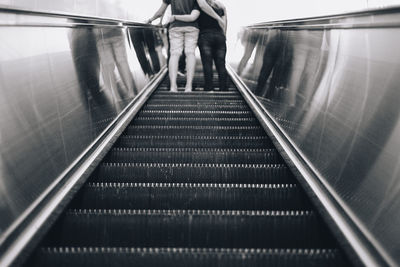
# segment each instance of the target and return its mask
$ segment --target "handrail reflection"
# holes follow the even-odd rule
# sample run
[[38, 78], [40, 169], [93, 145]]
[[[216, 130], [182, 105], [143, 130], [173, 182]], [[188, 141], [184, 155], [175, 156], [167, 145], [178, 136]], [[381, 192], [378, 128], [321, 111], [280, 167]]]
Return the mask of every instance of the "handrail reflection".
[[[311, 30], [313, 28], [308, 25], [309, 24], [319, 28], [322, 27], [329, 27], [330, 22], [335, 21], [339, 21], [345, 19], [353, 18], [357, 19], [361, 17], [376, 16], [380, 16], [384, 15], [393, 14], [400, 12], [400, 5], [396, 6], [384, 8], [375, 8], [367, 9], [359, 11], [327, 15], [302, 18], [264, 22], [254, 24], [247, 26], [250, 28], [264, 28], [268, 27], [297, 28], [310, 27]], [[386, 24], [388, 25], [392, 24], [394, 25], [398, 24], [398, 20], [395, 20], [391, 23], [386, 22], [379, 27], [381, 27]], [[365, 24], [359, 23], [359, 25], [364, 25], [365, 28], [366, 26], [372, 23]], [[370, 21], [375, 24], [379, 22]]]
[[399, 170], [400, 144], [397, 139], [400, 134], [400, 108], [399, 104], [400, 94], [398, 88], [400, 73], [400, 56], [398, 49], [400, 42], [400, 7], [381, 10], [355, 13], [336, 16], [258, 24], [243, 28], [236, 47], [242, 57], [230, 62], [246, 85], [272, 117], [277, 124], [299, 150], [309, 165], [321, 174], [320, 180], [335, 193], [338, 205], [348, 207], [347, 217], [357, 225], [357, 230], [363, 233], [365, 237], [388, 264], [395, 265], [400, 263], [400, 256], [396, 250], [400, 245], [400, 231], [397, 226], [400, 222], [400, 181]]
[[[95, 16], [90, 16], [71, 13], [65, 12], [53, 12], [42, 10], [31, 10], [20, 8], [12, 7], [4, 5], [0, 5], [0, 13], [7, 14], [23, 15], [25, 17], [29, 18], [29, 16], [42, 17], [52, 17], [57, 18], [68, 19], [71, 21], [64, 21], [64, 24], [59, 24], [60, 27], [71, 26], [105, 26], [109, 25], [114, 26], [121, 26], [148, 28], [162, 28], [162, 26], [143, 23], [138, 21], [126, 20], [119, 19], [107, 17]], [[42, 26], [51, 25], [51, 23], [47, 23], [45, 22], [41, 24], [36, 22], [34, 23], [26, 23], [19, 21], [16, 24], [14, 20], [12, 23], [0, 23], [0, 26], [16, 26], [20, 25], [29, 26]], [[2, 18], [0, 15], [0, 21], [9, 19], [9, 17]]]

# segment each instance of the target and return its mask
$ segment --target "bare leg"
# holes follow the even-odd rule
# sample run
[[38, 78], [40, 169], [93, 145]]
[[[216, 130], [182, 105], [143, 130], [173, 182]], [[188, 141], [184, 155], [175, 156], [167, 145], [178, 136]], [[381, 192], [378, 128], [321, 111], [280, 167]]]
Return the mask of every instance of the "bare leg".
[[169, 62], [169, 69], [170, 87], [170, 91], [173, 92], [177, 92], [177, 78], [178, 64], [180, 55], [178, 54], [171, 54]]
[[193, 53], [189, 53], [187, 54], [186, 55], [186, 61], [187, 75], [187, 79], [185, 88], [185, 92], [188, 92], [192, 91], [192, 86], [195, 69], [195, 62], [196, 64], [195, 54]]
[[249, 41], [246, 41], [245, 49], [244, 54], [242, 58], [239, 63], [237, 71], [238, 75], [241, 75], [249, 60], [251, 56], [256, 45], [256, 43], [253, 43]]

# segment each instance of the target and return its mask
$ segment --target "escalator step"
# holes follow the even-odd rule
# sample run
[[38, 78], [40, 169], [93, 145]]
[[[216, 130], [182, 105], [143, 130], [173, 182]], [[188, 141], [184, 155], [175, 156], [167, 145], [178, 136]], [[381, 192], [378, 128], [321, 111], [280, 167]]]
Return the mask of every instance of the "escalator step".
[[81, 209], [67, 211], [62, 220], [51, 231], [49, 238], [45, 241], [44, 246], [90, 246], [151, 247], [157, 246], [162, 247], [196, 247], [213, 248], [217, 247], [238, 248], [332, 248], [334, 244], [332, 239], [327, 235], [327, 231], [316, 215], [311, 211], [237, 211], [193, 210], [88, 210]]
[[[193, 164], [171, 163], [102, 163], [98, 168], [96, 173], [97, 179], [93, 182], [137, 182], [135, 183], [145, 182], [174, 183], [177, 179], [179, 183], [234, 183], [257, 184], [279, 184], [292, 183], [293, 176], [286, 166], [282, 164], [274, 164], [270, 165], [264, 164]], [[156, 182], [151, 180], [156, 178]], [[147, 178], [150, 180], [141, 180]]]
[[262, 164], [267, 162], [270, 164], [282, 163], [283, 160], [275, 149], [227, 149], [181, 148], [117, 148], [112, 149], [108, 154], [104, 160], [105, 162], [134, 163], [177, 163], [214, 163], [239, 164], [245, 162], [248, 164]]
[[197, 119], [191, 118], [186, 118], [182, 117], [178, 118], [168, 118], [168, 119], [160, 117], [159, 118], [155, 117], [142, 117], [134, 119], [131, 125], [152, 125], [175, 126], [243, 126], [260, 126], [259, 122], [254, 118], [195, 118]]
[[34, 261], [34, 266], [41, 266], [45, 267], [49, 266], [66, 267], [74, 266], [79, 267], [94, 266], [145, 267], [154, 266], [177, 267], [202, 267], [207, 266], [214, 267], [243, 267], [248, 266], [257, 267], [274, 266], [289, 267], [318, 266], [330, 267], [345, 266], [345, 262], [338, 250], [332, 249], [228, 249], [224, 248], [220, 249], [212, 248], [136, 248], [102, 247], [46, 247], [40, 249], [35, 256]]
[[136, 125], [134, 126], [130, 126], [125, 130], [125, 134], [130, 135], [148, 135], [152, 136], [157, 135], [177, 135], [188, 136], [193, 135], [200, 136], [198, 135], [227, 136], [261, 136], [265, 133], [261, 126], [166, 126], [158, 125], [154, 126], [148, 125]]
[[200, 91], [186, 92], [183, 93], [179, 92], [173, 92], [157, 91], [152, 94], [152, 96], [175, 96], [182, 97], [180, 96], [190, 97], [188, 96], [197, 97], [201, 97], [212, 96], [225, 98], [223, 97], [227, 96], [229, 97], [234, 96], [240, 99], [241, 94], [236, 90], [237, 91], [214, 91], [204, 92]]
[[185, 209], [192, 210], [305, 210], [310, 209], [310, 205], [303, 193], [296, 184], [272, 184], [268, 185], [230, 184], [179, 184], [167, 183], [163, 184], [151, 183], [89, 183], [83, 189], [81, 194], [72, 202], [71, 208], [92, 209], [131, 209], [138, 210], [142, 209], [163, 210], [181, 210]]
[[146, 104], [143, 108], [142, 110], [150, 110], [154, 109], [163, 110], [208, 110], [219, 111], [219, 110], [223, 111], [228, 110], [226, 111], [235, 110], [241, 110], [246, 111], [251, 109], [246, 105], [223, 105], [225, 104], [219, 105], [190, 105], [168, 104]]
[[[204, 84], [204, 76], [200, 75], [198, 76], [194, 76], [193, 78], [193, 82], [200, 83]], [[177, 76], [177, 82], [185, 84], [186, 82], [186, 77]], [[165, 85], [169, 84], [170, 80], [168, 76], [164, 81], [163, 79], [162, 85]], [[218, 76], [214, 76], [212, 81], [214, 84], [218, 84]]]
[[143, 135], [122, 135], [115, 145], [121, 147], [130, 147], [141, 148], [145, 147], [164, 148], [251, 148], [272, 148], [273, 146], [272, 142], [267, 136], [176, 136], [178, 135], [163, 136], [153, 135], [155, 136]]
[[[200, 88], [204, 88], [204, 81], [201, 77], [200, 79], [194, 79], [193, 83], [192, 84], [193, 89]], [[186, 84], [186, 79], [177, 79], [177, 82], [178, 88], [184, 88]], [[160, 89], [169, 89], [170, 85], [170, 84], [169, 80], [167, 80], [160, 85]], [[213, 83], [213, 88], [217, 88], [219, 87], [219, 83], [218, 80], [214, 80]], [[233, 88], [236, 90], [237, 90], [232, 82], [230, 82], [225, 85], [228, 87]]]
[[246, 104], [245, 100], [241, 99], [236, 100], [212, 99], [195, 99], [197, 98], [189, 99], [177, 99], [173, 98], [166, 100], [161, 98], [159, 99], [149, 99], [147, 103], [150, 104], [172, 104], [193, 105], [241, 105], [245, 105]]
[[[227, 86], [224, 91], [221, 91], [218, 84], [214, 85], [212, 91], [204, 91], [204, 86], [203, 86], [199, 84], [194, 86], [193, 87], [193, 91], [190, 92], [197, 93], [223, 93], [230, 92], [234, 93], [237, 92], [237, 89], [232, 85]], [[161, 86], [158, 91], [158, 92], [167, 93], [177, 93], [175, 92], [171, 92], [169, 86]], [[190, 93], [183, 90], [185, 90], [184, 85], [178, 85], [178, 93]]]
[[[193, 88], [204, 88], [204, 79], [202, 78], [195, 78], [192, 84]], [[183, 88], [185, 87], [186, 83], [186, 78], [179, 78], [178, 77], [177, 82], [178, 87]], [[169, 79], [163, 82], [160, 87], [163, 88], [169, 88], [170, 83]], [[215, 79], [212, 84], [213, 84], [213, 87], [219, 87], [219, 83], [218, 79]], [[234, 82], [229, 82], [225, 85], [228, 87], [234, 87], [236, 91], [237, 90], [233, 83]]]
[[255, 118], [251, 111], [212, 111], [208, 110], [202, 111], [175, 110], [143, 110], [138, 113], [136, 118], [145, 117], [168, 118], [191, 118], [195, 119], [204, 118]]
[[160, 99], [165, 101], [172, 100], [215, 100], [223, 102], [221, 101], [239, 100], [243, 100], [242, 96], [238, 94], [224, 93], [220, 92], [222, 93], [199, 93], [195, 94], [191, 93], [174, 93], [156, 94], [152, 95], [150, 99], [153, 100], [158, 100]]

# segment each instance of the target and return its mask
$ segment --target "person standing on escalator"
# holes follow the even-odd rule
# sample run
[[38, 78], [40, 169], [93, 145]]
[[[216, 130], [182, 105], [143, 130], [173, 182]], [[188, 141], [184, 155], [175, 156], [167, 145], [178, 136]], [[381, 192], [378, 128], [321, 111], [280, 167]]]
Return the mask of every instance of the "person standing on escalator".
[[207, 0], [207, 2], [213, 9], [223, 20], [224, 24], [221, 26], [218, 21], [206, 13], [202, 11], [199, 18], [199, 24], [200, 32], [198, 46], [199, 46], [203, 68], [205, 83], [204, 91], [209, 91], [213, 90], [213, 61], [214, 61], [218, 74], [220, 91], [227, 91], [227, 73], [225, 59], [227, 50], [226, 41], [227, 19], [227, 14], [225, 6], [221, 2], [214, 0]]
[[[220, 91], [227, 91], [227, 73], [225, 64], [225, 60], [227, 48], [226, 43], [227, 15], [225, 6], [220, 2], [216, 0], [204, 0], [209, 7], [215, 12], [210, 15], [207, 12], [203, 11], [204, 5], [201, 5], [202, 10], [198, 19], [200, 31], [199, 39], [198, 43], [200, 51], [203, 68], [205, 84], [204, 90], [209, 91], [213, 90], [213, 61], [215, 64], [219, 78], [219, 85]], [[171, 21], [177, 20], [179, 21], [184, 20], [194, 19], [187, 15], [188, 16], [172, 16]]]
[[192, 91], [192, 85], [195, 68], [195, 50], [197, 46], [199, 31], [197, 19], [200, 14], [200, 8], [210, 16], [217, 20], [219, 25], [224, 28], [225, 23], [223, 20], [205, 0], [163, 0], [163, 3], [153, 17], [148, 20], [149, 23], [163, 15], [170, 4], [172, 13], [169, 34], [171, 44], [170, 49], [171, 57], [169, 63], [170, 89], [173, 93], [177, 91], [177, 85], [176, 81], [178, 69], [179, 58], [184, 48], [186, 57], [187, 79], [185, 88], [185, 92], [189, 92]]
[[185, 92], [189, 92], [192, 91], [192, 85], [195, 67], [195, 50], [197, 46], [198, 36], [199, 33], [198, 24], [196, 20], [200, 13], [198, 4], [197, 4], [196, 0], [164, 0], [161, 6], [154, 16], [147, 21], [150, 22], [159, 17], [164, 13], [169, 4], [171, 6], [172, 16], [188, 15], [195, 18], [194, 20], [186, 21], [172, 21], [169, 28], [170, 48], [169, 73], [170, 81], [170, 92], [177, 92], [177, 75], [179, 58], [184, 50], [186, 57], [187, 79], [186, 81]]

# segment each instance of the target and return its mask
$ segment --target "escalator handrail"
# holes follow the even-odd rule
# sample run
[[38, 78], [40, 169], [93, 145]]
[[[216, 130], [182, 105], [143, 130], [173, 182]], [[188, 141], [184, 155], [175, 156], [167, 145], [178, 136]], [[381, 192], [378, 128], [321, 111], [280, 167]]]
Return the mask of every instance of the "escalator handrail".
[[[378, 21], [373, 19], [373, 15], [388, 15], [395, 14], [400, 12], [400, 6], [394, 6], [394, 7], [370, 9], [366, 10], [329, 15], [310, 17], [293, 19], [272, 21], [258, 23], [247, 26], [246, 28], [257, 29], [275, 29], [298, 30], [318, 30], [341, 29], [375, 28], [393, 28], [400, 27], [400, 21], [395, 18], [389, 18], [385, 21]], [[351, 21], [345, 22], [340, 20], [354, 18], [359, 18], [360, 17], [370, 17], [371, 19], [363, 23]]]
[[[0, 13], [9, 13], [18, 15], [18, 14], [22, 15], [41, 16], [70, 19], [78, 22], [76, 23], [64, 23], [64, 26], [71, 26], [80, 25], [78, 21], [82, 21], [86, 26], [93, 26], [91, 25], [100, 26], [118, 26], [154, 28], [162, 28], [162, 26], [150, 24], [143, 23], [138, 21], [128, 20], [123, 20], [115, 18], [106, 17], [98, 16], [89, 16], [66, 12], [57, 12], [42, 10], [31, 10], [22, 8], [12, 7], [5, 5], [0, 5]], [[6, 23], [0, 22], [0, 26], [36, 26], [37, 24], [33, 25], [33, 23], [28, 23], [20, 21], [16, 23], [14, 22], [10, 23]], [[41, 23], [40, 26], [45, 26], [52, 25], [52, 23]], [[88, 24], [88, 21], [93, 22]]]

